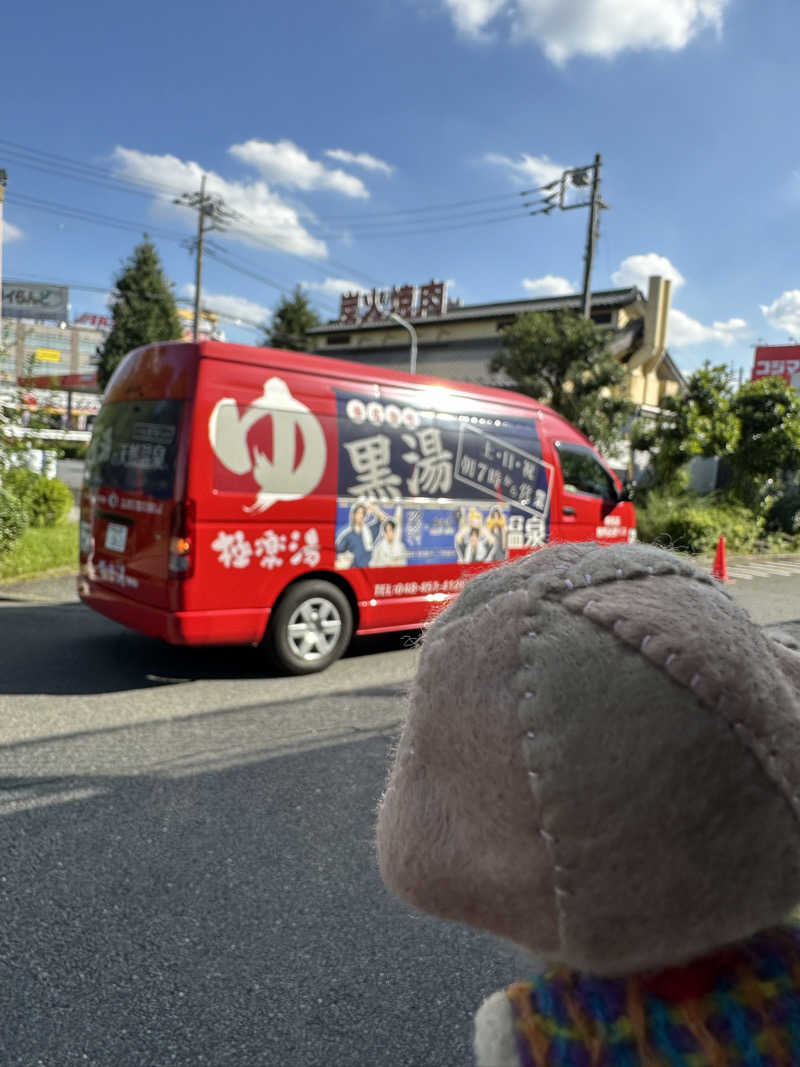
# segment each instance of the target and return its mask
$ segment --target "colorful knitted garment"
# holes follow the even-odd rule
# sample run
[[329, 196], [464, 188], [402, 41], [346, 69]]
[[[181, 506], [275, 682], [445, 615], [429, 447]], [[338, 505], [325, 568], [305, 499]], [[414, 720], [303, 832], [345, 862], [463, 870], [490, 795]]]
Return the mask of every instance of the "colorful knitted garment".
[[718, 960], [724, 963], [715, 969], [700, 965], [670, 972], [656, 978], [607, 979], [584, 976], [569, 971], [548, 973], [534, 982], [514, 984], [505, 991], [512, 1007], [518, 1056], [523, 1067], [711, 1067], [800, 1067], [800, 923], [760, 934]]

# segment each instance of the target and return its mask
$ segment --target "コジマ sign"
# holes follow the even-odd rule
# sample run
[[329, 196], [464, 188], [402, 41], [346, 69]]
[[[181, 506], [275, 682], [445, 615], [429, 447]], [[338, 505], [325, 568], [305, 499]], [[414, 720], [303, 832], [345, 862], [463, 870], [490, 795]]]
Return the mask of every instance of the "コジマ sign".
[[787, 383], [800, 389], [800, 345], [785, 345], [781, 346], [762, 346], [756, 347], [754, 365], [751, 380], [755, 381], [761, 378], [772, 376], [782, 377]]

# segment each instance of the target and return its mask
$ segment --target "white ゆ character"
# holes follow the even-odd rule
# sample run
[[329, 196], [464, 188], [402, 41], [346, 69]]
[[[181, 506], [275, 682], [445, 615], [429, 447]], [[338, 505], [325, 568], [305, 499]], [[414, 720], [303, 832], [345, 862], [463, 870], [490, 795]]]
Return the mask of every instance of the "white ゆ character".
[[[326, 461], [326, 445], [323, 429], [311, 410], [292, 396], [286, 383], [275, 376], [265, 383], [263, 392], [240, 417], [236, 401], [231, 398], [219, 399], [209, 418], [209, 439], [214, 453], [225, 468], [237, 475], [251, 474], [260, 488], [255, 500], [245, 511], [263, 512], [278, 501], [300, 499], [313, 491], [322, 477]], [[272, 418], [272, 461], [256, 447], [251, 454], [247, 439], [250, 430], [263, 418]], [[298, 462], [298, 435], [302, 441], [302, 455]]]

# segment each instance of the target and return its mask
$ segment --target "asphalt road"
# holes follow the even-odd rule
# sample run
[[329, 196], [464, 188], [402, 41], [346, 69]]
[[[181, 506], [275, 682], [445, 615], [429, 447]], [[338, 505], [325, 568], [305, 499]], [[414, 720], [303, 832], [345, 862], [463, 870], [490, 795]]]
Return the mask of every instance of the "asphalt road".
[[0, 611], [0, 857], [0, 1064], [4, 1067], [251, 1065], [353, 1067], [380, 1065], [448, 1066], [469, 1063], [470, 1021], [483, 996], [514, 979], [520, 968], [513, 952], [475, 933], [414, 915], [388, 895], [379, 881], [373, 847], [374, 816], [416, 654], [409, 634], [365, 642], [325, 674], [307, 679], [270, 678], [253, 650], [171, 650], [94, 615], [73, 600], [71, 581], [61, 579], [1, 589]]
[[[373, 844], [374, 816], [417, 653], [410, 634], [359, 642], [351, 655], [320, 676], [302, 679], [270, 677], [254, 650], [179, 650], [147, 640], [89, 612], [75, 601], [71, 578], [0, 587], [0, 1059], [2, 1067], [221, 1065], [293, 1067], [446, 1067], [469, 1064], [471, 1015], [485, 995], [532, 970], [513, 949], [474, 932], [411, 914], [385, 892], [377, 875]], [[800, 576], [740, 582], [732, 589], [759, 621], [800, 625]]]

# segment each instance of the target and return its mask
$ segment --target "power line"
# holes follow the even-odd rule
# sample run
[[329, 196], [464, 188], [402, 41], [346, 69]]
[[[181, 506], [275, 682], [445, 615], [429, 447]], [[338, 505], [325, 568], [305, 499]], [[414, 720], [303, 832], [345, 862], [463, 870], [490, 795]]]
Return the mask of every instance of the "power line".
[[[184, 191], [177, 186], [169, 185], [149, 179], [140, 180], [125, 178], [110, 170], [0, 138], [0, 147], [20, 165], [110, 189], [148, 197], [155, 191], [173, 196]], [[536, 188], [457, 201], [444, 201], [434, 204], [354, 215], [324, 216], [318, 218], [322, 223], [347, 222], [360, 226], [381, 225], [381, 220], [407, 215], [439, 214], [478, 204], [497, 204], [499, 210], [505, 210], [499, 205], [542, 191]], [[273, 228], [291, 230], [294, 226], [277, 220], [271, 224]], [[258, 228], [259, 224], [254, 219], [241, 215], [242, 220]]]
[[466, 212], [450, 217], [427, 221], [423, 225], [410, 228], [401, 223], [386, 223], [381, 226], [376, 225], [372, 228], [356, 228], [354, 232], [356, 237], [375, 236], [400, 236], [438, 232], [473, 224], [489, 224], [504, 221], [509, 218], [524, 218], [533, 213], [521, 206], [511, 212], [508, 207], [489, 211]]
[[[146, 232], [158, 237], [179, 243], [185, 240], [185, 236], [147, 223], [139, 223], [114, 216], [103, 215], [89, 210], [78, 208], [13, 192], [6, 200], [19, 206], [118, 229], [136, 232]], [[276, 242], [260, 239], [251, 234], [246, 234], [250, 240], [264, 249], [289, 255], [310, 266], [325, 273], [326, 269], [321, 263], [280, 247]], [[338, 268], [367, 280], [372, 284], [379, 284], [358, 269], [329, 258], [325, 262], [331, 267]], [[238, 212], [231, 212], [232, 216], [254, 228], [259, 228], [260, 224], [250, 217]]]
[[96, 181], [101, 178], [115, 187], [124, 186], [129, 187], [121, 190], [145, 196], [152, 195], [146, 191], [155, 189], [165, 194], [173, 195], [180, 192], [179, 188], [148, 179], [137, 180], [124, 177], [111, 170], [20, 144], [0, 138], [0, 145], [5, 155], [12, 157], [18, 164], [42, 170], [49, 170], [62, 176], [84, 181]]
[[445, 201], [430, 205], [407, 208], [402, 208], [379, 212], [373, 212], [363, 215], [328, 216], [323, 218], [323, 221], [343, 221], [379, 218], [403, 214], [416, 214], [462, 207], [484, 203], [517, 198], [527, 196], [540, 191], [539, 189], [531, 189], [502, 194], [494, 194], [489, 196], [459, 201]]
[[[283, 295], [288, 295], [292, 288], [281, 284], [249, 268], [230, 261], [227, 256], [210, 244], [206, 248], [206, 254], [211, 258], [234, 271], [276, 289]], [[325, 301], [317, 300], [318, 305], [333, 313], [337, 310]]]
[[10, 202], [25, 207], [83, 221], [120, 229], [151, 233], [162, 238], [180, 243], [184, 239], [184, 235], [132, 220], [127, 220], [90, 211], [89, 209], [77, 208], [55, 202], [39, 199], [15, 192], [5, 198]]
[[127, 188], [123, 185], [85, 175], [72, 173], [40, 163], [31, 161], [24, 157], [20, 158], [5, 150], [4, 157], [19, 166], [27, 167], [48, 174], [53, 174], [62, 178], [71, 178], [82, 183], [90, 184], [113, 191], [133, 194], [148, 199], [152, 199], [153, 193], [142, 188]]
[[[338, 260], [328, 257], [322, 262], [311, 259], [297, 252], [278, 247], [272, 242], [264, 238], [260, 238], [250, 233], [246, 233], [248, 240], [260, 247], [273, 252], [279, 252], [297, 260], [324, 274], [328, 272], [330, 268], [337, 268], [355, 276], [359, 276], [371, 285], [379, 285], [380, 283], [371, 278], [359, 269], [345, 264]], [[233, 214], [236, 220], [255, 228], [261, 225], [250, 216], [236, 210]], [[232, 231], [237, 233], [237, 228]]]
[[[530, 204], [523, 200], [518, 209], [513, 208], [513, 202], [548, 190], [544, 187], [488, 196], [371, 213], [367, 216], [329, 216], [323, 223], [351, 219], [357, 236], [379, 238], [402, 238], [497, 224], [552, 210], [549, 199]], [[138, 184], [111, 171], [0, 138], [0, 147], [23, 165], [108, 188], [148, 197], [154, 193], [191, 195], [182, 190], [147, 179]], [[144, 231], [167, 240], [184, 243], [185, 237], [164, 229], [65, 205], [16, 194], [9, 199], [23, 206], [97, 224], [138, 232]], [[328, 256], [324, 261], [315, 260], [281, 246], [278, 240], [243, 232], [237, 226], [229, 236], [239, 233], [260, 248], [292, 257], [324, 275], [337, 268], [359, 282], [378, 287], [382, 283], [360, 269]], [[257, 232], [264, 224], [241, 212], [230, 211], [230, 221], [243, 223]], [[286, 288], [250, 270], [249, 276], [286, 292]], [[217, 254], [217, 259], [230, 269], [245, 273], [245, 269], [219, 259]], [[459, 209], [485, 204], [475, 211], [465, 212]], [[272, 227], [288, 229], [289, 225], [276, 221]], [[539, 210], [528, 210], [539, 205]]]
[[457, 223], [439, 227], [427, 227], [422, 229], [393, 232], [365, 232], [359, 235], [362, 239], [394, 237], [398, 238], [421, 235], [426, 236], [430, 234], [468, 228], [473, 228], [488, 225], [493, 225], [514, 220], [521, 221], [533, 213], [529, 212], [521, 213], [515, 212], [512, 214], [508, 214], [495, 218]]
[[[186, 239], [183, 235], [112, 216], [107, 216], [57, 203], [16, 193], [6, 198], [22, 206], [85, 222], [139, 233], [144, 231], [179, 244], [184, 244]], [[289, 284], [280, 284], [251, 269], [244, 268], [228, 260], [236, 255], [225, 250], [225, 259], [209, 251], [209, 255], [216, 259], [229, 269], [248, 275], [252, 278], [277, 289], [284, 295], [293, 287]], [[328, 310], [333, 310], [328, 304], [322, 301], [316, 301]], [[101, 289], [96, 290], [106, 292], [109, 288]], [[94, 287], [83, 287], [90, 290]]]

